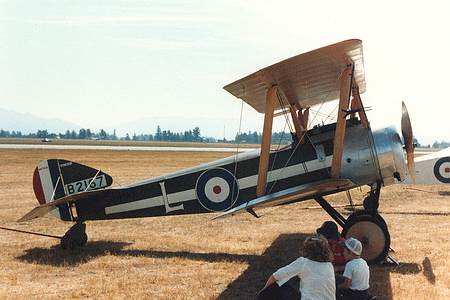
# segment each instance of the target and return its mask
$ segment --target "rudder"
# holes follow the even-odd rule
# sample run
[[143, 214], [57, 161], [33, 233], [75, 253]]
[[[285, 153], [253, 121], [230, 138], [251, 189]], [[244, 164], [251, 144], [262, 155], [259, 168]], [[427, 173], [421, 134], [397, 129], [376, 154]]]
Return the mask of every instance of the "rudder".
[[[65, 196], [82, 192], [105, 188], [111, 185], [113, 181], [111, 176], [99, 170], [74, 162], [61, 159], [50, 159], [41, 161], [36, 168], [33, 175], [33, 187], [35, 195], [40, 204], [44, 204], [61, 198]], [[68, 204], [61, 204], [52, 213], [57, 217], [66, 221], [73, 221]]]

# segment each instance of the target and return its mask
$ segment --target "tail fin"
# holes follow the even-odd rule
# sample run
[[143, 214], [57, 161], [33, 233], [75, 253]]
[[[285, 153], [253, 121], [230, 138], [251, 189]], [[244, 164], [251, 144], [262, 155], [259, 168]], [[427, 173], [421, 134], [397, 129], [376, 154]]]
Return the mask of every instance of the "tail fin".
[[[40, 162], [36, 168], [33, 175], [33, 187], [35, 195], [41, 205], [62, 198], [62, 197], [86, 191], [96, 190], [110, 186], [113, 181], [111, 176], [101, 171], [84, 165], [69, 161], [60, 159], [48, 159]], [[69, 209], [69, 205], [65, 203], [58, 206], [52, 213], [57, 217], [66, 221], [70, 221], [73, 219]]]

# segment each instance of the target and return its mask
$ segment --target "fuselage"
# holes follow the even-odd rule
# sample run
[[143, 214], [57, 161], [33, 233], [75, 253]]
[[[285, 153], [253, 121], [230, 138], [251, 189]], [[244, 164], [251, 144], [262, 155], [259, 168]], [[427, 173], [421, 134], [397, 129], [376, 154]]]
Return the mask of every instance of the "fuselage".
[[[118, 188], [110, 188], [88, 200], [76, 202], [72, 208], [66, 207], [59, 209], [75, 209], [77, 218], [84, 220], [148, 217], [225, 211], [255, 198], [258, 175], [259, 151], [253, 151], [238, 154], [227, 158], [215, 161]], [[404, 161], [402, 145], [399, 135], [393, 128], [387, 128], [372, 132], [369, 128], [365, 128], [357, 119], [352, 119], [347, 122], [340, 177], [351, 180], [355, 184], [354, 187], [381, 182], [387, 185], [406, 177], [406, 166]], [[330, 178], [335, 123], [310, 129], [304, 143], [295, 143], [270, 153], [266, 191], [266, 195], [293, 187]]]

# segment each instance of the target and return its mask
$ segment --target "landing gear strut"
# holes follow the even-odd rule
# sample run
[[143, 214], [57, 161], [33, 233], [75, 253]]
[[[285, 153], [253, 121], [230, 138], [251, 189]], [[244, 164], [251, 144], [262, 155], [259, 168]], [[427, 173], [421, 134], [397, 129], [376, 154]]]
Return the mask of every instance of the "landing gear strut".
[[364, 198], [363, 202], [363, 206], [365, 210], [373, 215], [378, 214], [379, 201], [381, 186], [381, 182], [377, 182], [372, 185], [372, 186], [371, 190], [368, 195]]
[[64, 235], [61, 239], [61, 240], [60, 244], [63, 249], [67, 250], [71, 250], [78, 247], [82, 247], [86, 245], [88, 238], [87, 234], [86, 233], [86, 225], [83, 223], [78, 221], [78, 222], [73, 225]]
[[363, 248], [361, 256], [370, 264], [375, 264], [381, 262], [387, 257], [390, 246], [390, 237], [387, 225], [383, 218], [378, 214], [377, 210], [378, 206], [379, 192], [381, 186], [378, 182], [377, 185], [366, 198], [368, 205], [364, 205], [365, 209], [361, 211], [357, 211], [352, 214], [346, 219], [337, 211], [321, 196], [316, 196], [315, 199], [322, 208], [343, 228], [341, 236], [345, 238], [354, 237], [361, 241]]

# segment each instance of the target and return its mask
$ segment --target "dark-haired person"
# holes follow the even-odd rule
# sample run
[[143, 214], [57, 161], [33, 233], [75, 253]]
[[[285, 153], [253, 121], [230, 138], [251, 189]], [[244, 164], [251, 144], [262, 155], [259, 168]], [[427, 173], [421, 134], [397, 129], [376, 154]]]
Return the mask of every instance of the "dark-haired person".
[[332, 262], [334, 267], [334, 271], [340, 273], [344, 271], [346, 260], [344, 256], [344, 249], [343, 244], [345, 239], [341, 237], [337, 227], [336, 223], [330, 221], [326, 221], [315, 231], [319, 234], [325, 237], [327, 240], [334, 257]]
[[[265, 286], [258, 296], [258, 299], [290, 299], [315, 300], [335, 300], [335, 280], [333, 266], [331, 262], [333, 257], [327, 241], [319, 235], [315, 235], [305, 239], [302, 248], [302, 256], [297, 259], [288, 265], [279, 269], [270, 276]], [[287, 285], [282, 285], [295, 276], [300, 277], [300, 295], [296, 292], [293, 293], [291, 287]]]

